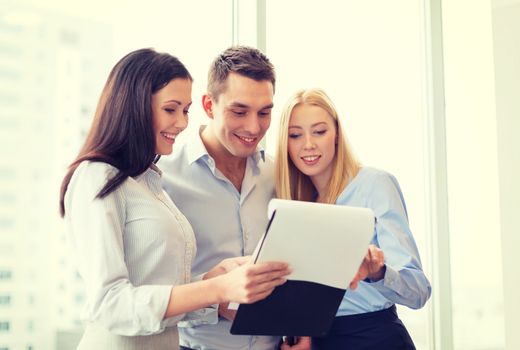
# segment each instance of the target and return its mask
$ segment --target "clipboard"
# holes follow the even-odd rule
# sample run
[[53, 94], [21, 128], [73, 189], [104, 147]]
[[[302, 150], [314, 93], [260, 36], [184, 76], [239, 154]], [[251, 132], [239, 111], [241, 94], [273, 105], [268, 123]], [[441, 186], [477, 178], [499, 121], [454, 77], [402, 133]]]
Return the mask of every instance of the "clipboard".
[[286, 283], [274, 289], [273, 293], [263, 300], [250, 304], [240, 304], [230, 330], [231, 334], [250, 335], [278, 335], [323, 336], [328, 333], [349, 283], [356, 274], [374, 234], [375, 218], [371, 209], [319, 203], [274, 199], [269, 202], [268, 213], [270, 219], [265, 232], [258, 244], [253, 256], [254, 262], [269, 261], [287, 261], [293, 270]]

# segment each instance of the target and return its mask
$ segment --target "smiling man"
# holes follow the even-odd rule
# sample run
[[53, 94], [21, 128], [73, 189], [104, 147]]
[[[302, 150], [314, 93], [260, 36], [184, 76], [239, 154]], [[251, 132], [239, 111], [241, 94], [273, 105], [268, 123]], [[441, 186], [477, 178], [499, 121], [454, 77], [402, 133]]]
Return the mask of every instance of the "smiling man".
[[[174, 153], [172, 157], [161, 161], [164, 177], [165, 190], [169, 194], [192, 225], [196, 236], [197, 251], [192, 270], [192, 276], [200, 275], [225, 258], [246, 255], [251, 255], [267, 224], [267, 204], [274, 194], [273, 163], [258, 146], [270, 125], [275, 83], [275, 74], [273, 66], [265, 55], [253, 48], [240, 46], [229, 48], [214, 59], [209, 71], [207, 92], [202, 99], [203, 107], [209, 119], [208, 125], [200, 128], [199, 136]], [[273, 350], [280, 337], [235, 336], [228, 333], [235, 313], [227, 309], [227, 304], [216, 308], [208, 308], [189, 315], [183, 327], [179, 329], [181, 349], [236, 349]]]

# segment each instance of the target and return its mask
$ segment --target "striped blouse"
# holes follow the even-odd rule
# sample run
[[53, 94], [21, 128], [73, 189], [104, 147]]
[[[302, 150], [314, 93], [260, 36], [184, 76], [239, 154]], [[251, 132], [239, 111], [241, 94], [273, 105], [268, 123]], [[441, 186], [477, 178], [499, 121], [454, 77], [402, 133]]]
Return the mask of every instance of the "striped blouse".
[[88, 322], [97, 324], [116, 334], [128, 336], [158, 334], [167, 327], [176, 325], [183, 315], [163, 320], [170, 297], [172, 286], [190, 282], [191, 266], [196, 250], [194, 233], [189, 223], [161, 188], [161, 172], [154, 164], [140, 176], [126, 179], [122, 185], [103, 199], [95, 198], [100, 189], [106, 184], [107, 180], [116, 174], [117, 169], [105, 163], [97, 162], [83, 162], [77, 168], [70, 182], [65, 198], [66, 215], [65, 220], [67, 233], [79, 273], [84, 281], [86, 289], [86, 304], [81, 317]]

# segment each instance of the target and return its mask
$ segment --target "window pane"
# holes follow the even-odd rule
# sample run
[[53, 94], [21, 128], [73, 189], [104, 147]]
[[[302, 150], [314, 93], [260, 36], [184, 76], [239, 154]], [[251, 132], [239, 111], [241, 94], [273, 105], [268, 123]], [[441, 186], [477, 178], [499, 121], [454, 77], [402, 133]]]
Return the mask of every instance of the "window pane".
[[195, 2], [172, 0], [129, 1], [125, 0], [80, 2], [23, 0], [12, 2], [0, 0], [0, 231], [0, 285], [2, 292], [9, 290], [16, 298], [17, 308], [2, 306], [1, 318], [8, 322], [12, 320], [10, 338], [2, 337], [0, 347], [17, 348], [21, 345], [41, 349], [74, 349], [81, 331], [80, 313], [84, 300], [83, 283], [77, 276], [73, 257], [69, 253], [62, 222], [57, 213], [59, 186], [68, 164], [73, 160], [84, 140], [92, 119], [101, 90], [111, 68], [126, 53], [139, 48], [150, 47], [173, 54], [185, 64], [194, 78], [190, 124], [187, 131], [177, 140], [176, 148], [206, 120], [200, 104], [201, 94], [205, 90], [207, 70], [214, 56], [231, 44], [232, 16], [231, 1], [202, 0]]

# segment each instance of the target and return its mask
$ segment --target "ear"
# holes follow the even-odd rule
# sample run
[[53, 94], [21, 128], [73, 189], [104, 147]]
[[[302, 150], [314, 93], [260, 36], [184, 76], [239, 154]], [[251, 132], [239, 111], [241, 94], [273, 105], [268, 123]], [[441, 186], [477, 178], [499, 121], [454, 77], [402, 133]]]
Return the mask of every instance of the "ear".
[[204, 110], [209, 118], [213, 119], [213, 101], [210, 95], [206, 94], [205, 93], [202, 97], [202, 106]]

